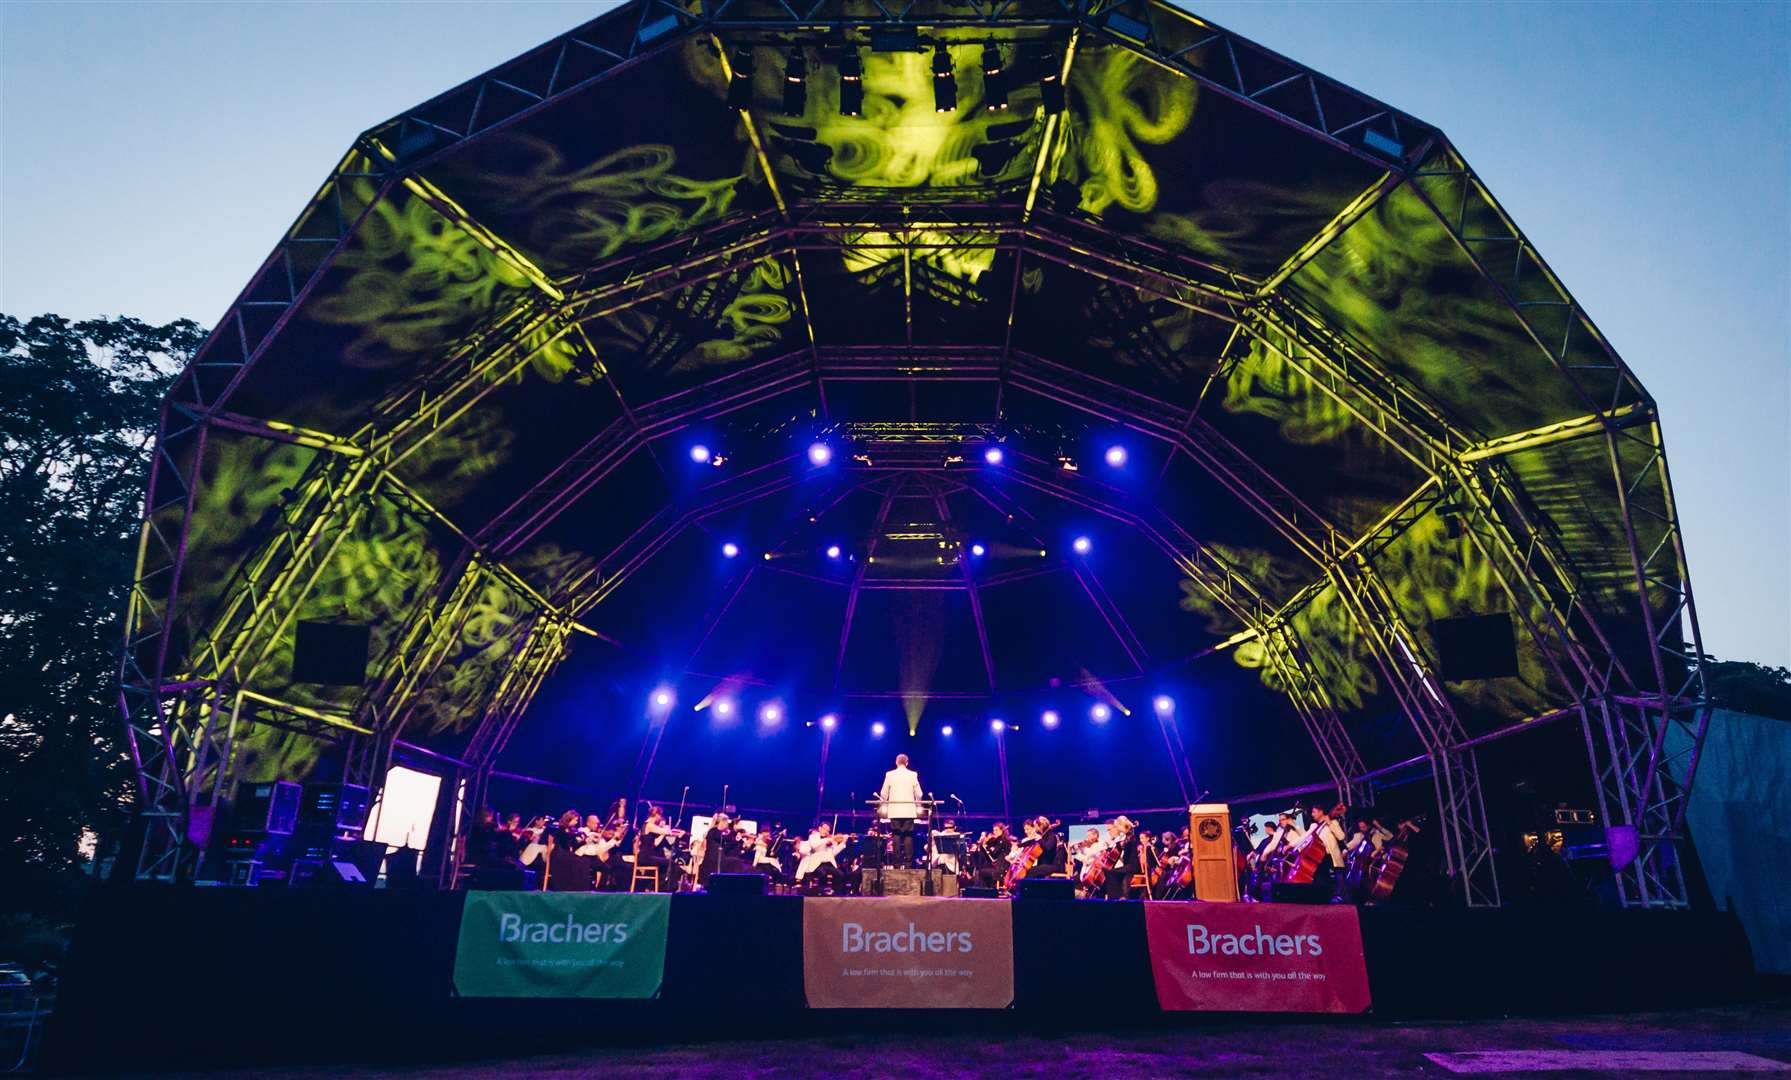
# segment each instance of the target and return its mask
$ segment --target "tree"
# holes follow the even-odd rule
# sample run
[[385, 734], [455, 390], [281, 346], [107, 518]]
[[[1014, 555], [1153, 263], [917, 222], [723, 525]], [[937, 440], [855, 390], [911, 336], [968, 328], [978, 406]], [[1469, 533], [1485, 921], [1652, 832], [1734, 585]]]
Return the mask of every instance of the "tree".
[[205, 335], [188, 319], [156, 327], [128, 317], [73, 322], [51, 314], [24, 321], [0, 314], [0, 879], [10, 882], [0, 906], [53, 912], [80, 883], [83, 842], [110, 841], [124, 825], [135, 788], [119, 715], [116, 678], [124, 605], [134, 565], [148, 456], [163, 390]]

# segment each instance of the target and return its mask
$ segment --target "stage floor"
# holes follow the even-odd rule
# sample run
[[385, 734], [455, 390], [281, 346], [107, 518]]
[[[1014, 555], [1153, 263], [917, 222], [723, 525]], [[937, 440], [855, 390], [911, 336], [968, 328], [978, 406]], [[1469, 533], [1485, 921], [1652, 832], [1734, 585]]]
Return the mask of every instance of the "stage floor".
[[[1165, 1013], [1158, 1008], [1144, 932], [1144, 903], [1021, 899], [1013, 902], [1014, 1005], [1001, 1011], [809, 1010], [802, 965], [803, 900], [795, 897], [674, 896], [661, 990], [654, 1000], [464, 999], [452, 996], [452, 973], [464, 894], [342, 890], [178, 889], [137, 886], [94, 893], [77, 930], [45, 1048], [45, 1066], [65, 1070], [177, 1068], [306, 1062], [439, 1062], [554, 1052], [598, 1044], [664, 1046], [695, 1040], [889, 1032], [1002, 1040], [1151, 1027], [1181, 1031], [1241, 1020], [1236, 1014]], [[1709, 913], [1616, 911], [1590, 908], [1428, 911], [1362, 908], [1359, 920], [1374, 1008], [1370, 1017], [1340, 1017], [1317, 1024], [1320, 1031], [1375, 1025], [1376, 1020], [1558, 1015], [1732, 1004], [1758, 992], [1746, 941], [1733, 917]]]

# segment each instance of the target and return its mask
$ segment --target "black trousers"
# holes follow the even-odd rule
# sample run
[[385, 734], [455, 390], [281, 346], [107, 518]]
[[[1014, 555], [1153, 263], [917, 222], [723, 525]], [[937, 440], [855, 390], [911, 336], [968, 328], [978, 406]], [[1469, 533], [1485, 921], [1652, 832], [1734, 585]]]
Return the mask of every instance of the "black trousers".
[[890, 823], [893, 841], [893, 866], [906, 869], [912, 866], [914, 853], [914, 842], [913, 837], [915, 823], [913, 819], [890, 818]]

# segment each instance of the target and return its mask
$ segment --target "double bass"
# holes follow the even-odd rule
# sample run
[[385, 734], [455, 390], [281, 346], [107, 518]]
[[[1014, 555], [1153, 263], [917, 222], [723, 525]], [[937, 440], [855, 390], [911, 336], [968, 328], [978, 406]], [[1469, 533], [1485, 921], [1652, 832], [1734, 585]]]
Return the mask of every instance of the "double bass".
[[1291, 865], [1284, 880], [1290, 883], [1309, 883], [1315, 880], [1318, 869], [1329, 856], [1322, 839], [1323, 832], [1330, 827], [1330, 822], [1339, 819], [1346, 811], [1346, 807], [1340, 803], [1332, 809], [1329, 821], [1316, 823], [1303, 839], [1293, 858]]
[[1061, 821], [1055, 820], [1050, 822], [1037, 839], [1025, 844], [1017, 857], [1013, 861], [1003, 883], [1003, 888], [1010, 893], [1036, 864], [1042, 852], [1042, 839], [1045, 834], [1061, 826]]
[[1372, 882], [1368, 891], [1368, 900], [1373, 901], [1384, 901], [1390, 897], [1402, 873], [1409, 856], [1407, 846], [1410, 836], [1419, 831], [1418, 822], [1425, 819], [1421, 817], [1403, 822], [1398, 826], [1395, 836], [1380, 854], [1377, 865], [1371, 868]]

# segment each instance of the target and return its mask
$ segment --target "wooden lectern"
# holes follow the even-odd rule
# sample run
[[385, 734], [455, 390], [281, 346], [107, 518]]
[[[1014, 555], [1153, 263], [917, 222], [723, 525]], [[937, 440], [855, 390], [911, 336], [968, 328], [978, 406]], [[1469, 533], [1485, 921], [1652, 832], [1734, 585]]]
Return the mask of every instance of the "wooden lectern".
[[1234, 902], [1239, 899], [1235, 848], [1231, 834], [1231, 820], [1228, 803], [1209, 803], [1190, 805], [1190, 840], [1193, 856], [1193, 879], [1196, 898], [1202, 901], [1221, 901]]

